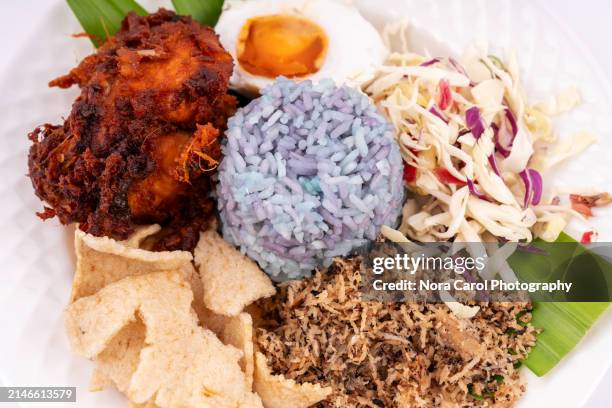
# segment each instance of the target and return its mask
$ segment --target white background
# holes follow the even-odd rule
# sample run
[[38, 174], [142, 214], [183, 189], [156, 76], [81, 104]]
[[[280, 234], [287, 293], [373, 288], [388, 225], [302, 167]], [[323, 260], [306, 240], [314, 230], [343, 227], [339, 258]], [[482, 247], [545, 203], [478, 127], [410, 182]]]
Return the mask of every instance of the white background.
[[[535, 3], [544, 8], [561, 20], [562, 24], [577, 35], [591, 52], [612, 81], [612, 49], [609, 44], [612, 37], [612, 25], [609, 20], [612, 16], [612, 0], [534, 0]], [[58, 1], [54, 0], [21, 0], [17, 1], [3, 1], [0, 16], [0, 73], [0, 78], [14, 58], [25, 38], [36, 35], [36, 28], [45, 14]], [[612, 370], [610, 370], [600, 384], [585, 408], [602, 408], [612, 406]], [[31, 56], [36, 59], [36, 54]], [[44, 37], [39, 40], [44, 41]]]

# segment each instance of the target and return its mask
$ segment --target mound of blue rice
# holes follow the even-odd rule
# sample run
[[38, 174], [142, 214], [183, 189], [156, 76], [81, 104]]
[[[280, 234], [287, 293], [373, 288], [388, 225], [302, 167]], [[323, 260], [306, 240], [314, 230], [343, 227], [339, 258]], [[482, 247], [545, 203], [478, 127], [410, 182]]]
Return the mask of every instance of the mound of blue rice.
[[224, 157], [218, 169], [219, 182], [217, 192], [223, 236], [257, 262], [273, 278], [280, 279], [302, 277], [318, 267], [330, 265], [333, 257], [347, 255], [354, 249], [375, 238], [383, 224], [392, 226], [397, 223], [403, 202], [402, 159], [390, 125], [364, 94], [349, 87], [336, 87], [333, 81], [326, 80], [314, 85], [309, 81], [295, 82], [282, 77], [263, 90], [261, 96], [237, 112], [229, 121], [223, 148]]

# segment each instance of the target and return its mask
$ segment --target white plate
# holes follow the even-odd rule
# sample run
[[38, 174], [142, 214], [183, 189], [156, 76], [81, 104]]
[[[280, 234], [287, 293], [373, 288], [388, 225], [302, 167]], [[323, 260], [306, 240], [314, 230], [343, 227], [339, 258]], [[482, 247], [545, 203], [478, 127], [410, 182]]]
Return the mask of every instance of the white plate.
[[[66, 72], [91, 50], [88, 40], [74, 40], [68, 35], [80, 29], [64, 2], [59, 3], [32, 32], [22, 51], [1, 80], [0, 109], [3, 119], [0, 123], [0, 175], [2, 179], [0, 190], [0, 263], [3, 267], [3, 278], [0, 287], [0, 383], [6, 385], [77, 386], [78, 407], [122, 407], [126, 402], [114, 391], [95, 393], [86, 392], [92, 364], [72, 354], [64, 334], [62, 315], [68, 297], [73, 269], [72, 232], [53, 220], [43, 223], [33, 214], [42, 207], [33, 194], [26, 172], [27, 133], [42, 122], [58, 123], [62, 115], [67, 115], [76, 91], [46, 88], [48, 80]], [[486, 39], [498, 50], [511, 47], [517, 50], [528, 94], [536, 98], [551, 94], [571, 84], [579, 85], [586, 103], [572, 113], [558, 119], [556, 129], [562, 135], [586, 128], [599, 136], [599, 144], [559, 171], [554, 183], [559, 186], [591, 185], [609, 189], [612, 183], [612, 125], [609, 120], [612, 104], [611, 86], [584, 47], [552, 17], [526, 0], [476, 0], [468, 2], [460, 0], [419, 1], [415, 0], [358, 0], [365, 16], [378, 24], [405, 16], [412, 18], [416, 35], [411, 39], [418, 50], [428, 49], [433, 53], [449, 50], [456, 53], [475, 39]], [[522, 408], [549, 406], [574, 408], [582, 406], [612, 361], [609, 345], [612, 340], [612, 311], [603, 317], [576, 350], [546, 377], [537, 378], [527, 372], [528, 392], [520, 404]], [[597, 220], [601, 240], [612, 241], [612, 213], [603, 210]]]

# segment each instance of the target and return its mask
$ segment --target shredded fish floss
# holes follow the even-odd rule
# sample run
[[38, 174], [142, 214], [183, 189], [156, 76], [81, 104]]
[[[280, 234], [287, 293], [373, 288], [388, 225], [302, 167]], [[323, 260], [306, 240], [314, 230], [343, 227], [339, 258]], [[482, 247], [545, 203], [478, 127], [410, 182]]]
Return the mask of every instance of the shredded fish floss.
[[359, 258], [345, 260], [336, 258], [330, 268], [304, 280], [287, 282], [274, 297], [259, 302], [263, 316], [256, 325], [255, 336], [256, 347], [265, 355], [274, 374], [281, 374], [298, 382], [314, 383], [333, 388], [332, 394], [316, 406], [323, 407], [427, 407], [448, 405], [455, 406], [512, 406], [525, 390], [517, 370], [520, 361], [535, 343], [535, 329], [529, 325], [530, 305], [526, 303], [482, 304], [472, 319], [458, 317], [443, 304], [393, 303], [361, 300]]

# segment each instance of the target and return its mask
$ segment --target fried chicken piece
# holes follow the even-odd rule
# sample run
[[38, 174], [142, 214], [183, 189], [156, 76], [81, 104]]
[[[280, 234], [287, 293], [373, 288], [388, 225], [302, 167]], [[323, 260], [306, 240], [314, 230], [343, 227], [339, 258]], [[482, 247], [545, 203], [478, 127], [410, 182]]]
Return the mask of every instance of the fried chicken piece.
[[223, 49], [212, 29], [201, 26], [190, 18], [161, 9], [157, 13], [144, 17], [130, 13], [123, 22], [120, 31], [101, 46], [96, 53], [87, 57], [68, 74], [50, 82], [50, 86], [67, 87], [78, 84], [81, 92], [63, 126], [44, 125], [30, 134], [29, 172], [36, 194], [51, 207], [40, 214], [43, 219], [55, 215], [65, 224], [79, 222], [82, 229], [95, 235], [106, 235], [124, 239], [138, 223], [159, 223], [170, 226], [174, 233], [165, 235], [164, 242], [171, 246], [158, 249], [189, 249], [196, 244], [191, 242], [214, 208], [209, 198], [211, 183], [209, 177], [221, 155], [218, 138], [236, 107], [236, 99], [226, 93], [233, 66], [231, 56]]
[[149, 139], [144, 144], [144, 148], [156, 164], [155, 169], [145, 177], [132, 183], [128, 192], [128, 204], [134, 218], [138, 221], [144, 223], [154, 222], [163, 218], [164, 214], [172, 211], [172, 207], [177, 205], [189, 194], [190, 180], [199, 176], [215, 168], [220, 155], [220, 150], [218, 141], [219, 131], [208, 123], [206, 126], [199, 126], [194, 135], [181, 131]]
[[[93, 92], [83, 92], [82, 96], [84, 105], [101, 103], [98, 114], [105, 118], [114, 119], [129, 113], [135, 120], [139, 118], [161, 120], [180, 125], [192, 125], [212, 121], [217, 117], [216, 109], [220, 107], [227, 92], [227, 84], [233, 68], [232, 58], [223, 48], [213, 30], [201, 26], [189, 17], [181, 16], [162, 9], [156, 13], [143, 18], [131, 12], [126, 18], [119, 32], [100, 47], [96, 53], [87, 57], [67, 75], [51, 81], [50, 85], [64, 88], [77, 84], [82, 88], [89, 86]], [[98, 137], [103, 143], [104, 135], [110, 129], [100, 129]]]

